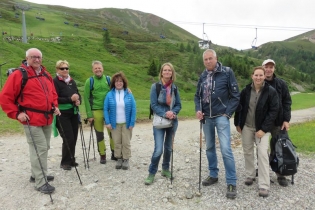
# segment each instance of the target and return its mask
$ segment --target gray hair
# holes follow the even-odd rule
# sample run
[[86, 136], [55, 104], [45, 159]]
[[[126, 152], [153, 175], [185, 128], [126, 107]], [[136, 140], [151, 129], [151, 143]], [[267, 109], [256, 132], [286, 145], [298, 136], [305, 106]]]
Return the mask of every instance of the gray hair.
[[35, 48], [31, 48], [27, 50], [26, 53], [26, 57], [28, 57], [31, 51], [38, 51], [40, 54], [42, 58], [42, 53], [39, 49]]
[[94, 60], [96, 61], [92, 61], [92, 68], [95, 64], [99, 64], [103, 66], [102, 62], [100, 61]]
[[208, 49], [204, 51], [203, 56], [203, 58], [205, 54], [209, 52], [211, 52], [215, 58], [216, 56], [217, 58], [216, 53], [213, 49]]

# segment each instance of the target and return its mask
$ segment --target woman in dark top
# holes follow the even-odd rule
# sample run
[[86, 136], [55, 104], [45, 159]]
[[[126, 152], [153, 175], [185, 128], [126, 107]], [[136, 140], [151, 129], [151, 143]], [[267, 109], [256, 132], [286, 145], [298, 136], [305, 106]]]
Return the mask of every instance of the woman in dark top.
[[78, 91], [76, 83], [70, 76], [69, 71], [69, 63], [65, 60], [59, 60], [56, 64], [56, 71], [57, 75], [54, 79], [54, 83], [58, 97], [58, 104], [61, 114], [61, 115], [56, 118], [56, 126], [63, 140], [62, 149], [62, 157], [60, 167], [65, 170], [71, 170], [71, 167], [78, 166], [78, 163], [75, 162], [75, 149], [77, 140], [78, 132], [78, 107], [81, 103], [81, 97]]
[[245, 180], [246, 185], [252, 185], [255, 180], [256, 171], [254, 163], [255, 159], [254, 152], [254, 144], [256, 144], [258, 156], [258, 180], [259, 196], [266, 197], [269, 195], [270, 186], [269, 167], [269, 161], [268, 152], [270, 131], [278, 112], [278, 98], [276, 90], [265, 82], [265, 72], [264, 68], [260, 66], [261, 67], [255, 67], [252, 74], [252, 83], [247, 85], [242, 91], [240, 97], [240, 111], [235, 113], [234, 122], [237, 130], [242, 136], [242, 145], [244, 154], [246, 179]]

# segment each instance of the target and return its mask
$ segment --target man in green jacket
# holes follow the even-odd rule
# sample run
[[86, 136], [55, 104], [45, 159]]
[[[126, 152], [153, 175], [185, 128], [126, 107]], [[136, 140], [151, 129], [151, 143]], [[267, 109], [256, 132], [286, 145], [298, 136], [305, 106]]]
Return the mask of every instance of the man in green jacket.
[[[106, 161], [106, 148], [104, 134], [104, 113], [103, 115], [104, 100], [106, 96], [110, 89], [106, 76], [103, 75], [103, 71], [104, 71], [102, 63], [99, 61], [92, 61], [92, 70], [94, 74], [93, 78], [88, 78], [85, 83], [84, 94], [84, 99], [86, 110], [87, 117], [89, 122], [94, 124], [95, 131], [96, 135], [98, 149], [100, 156], [100, 163], [105, 165]], [[111, 160], [117, 160], [114, 155], [114, 143], [109, 129], [107, 129], [110, 141], [110, 145], [112, 154], [111, 155]]]

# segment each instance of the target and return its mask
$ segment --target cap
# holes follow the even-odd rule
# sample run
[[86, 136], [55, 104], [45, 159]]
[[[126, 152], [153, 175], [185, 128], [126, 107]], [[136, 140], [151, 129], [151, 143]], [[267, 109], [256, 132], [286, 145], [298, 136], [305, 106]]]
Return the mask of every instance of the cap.
[[275, 63], [276, 62], [271, 59], [266, 59], [268, 60], [263, 61], [262, 66], [266, 65], [268, 63], [273, 63], [275, 66], [276, 64]]

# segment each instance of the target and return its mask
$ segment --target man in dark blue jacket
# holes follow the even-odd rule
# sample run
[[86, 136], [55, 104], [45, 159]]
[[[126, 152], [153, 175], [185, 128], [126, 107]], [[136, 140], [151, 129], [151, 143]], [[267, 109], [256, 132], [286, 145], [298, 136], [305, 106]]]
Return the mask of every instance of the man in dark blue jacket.
[[226, 181], [227, 185], [227, 190], [226, 197], [229, 198], [234, 199], [237, 193], [236, 188], [236, 179], [237, 181], [234, 157], [231, 149], [230, 130], [230, 124], [229, 120], [238, 106], [240, 95], [236, 79], [232, 69], [224, 66], [217, 61], [216, 51], [208, 49], [203, 54], [203, 61], [206, 68], [199, 78], [196, 93], [194, 97], [196, 116], [199, 120], [205, 119], [205, 123], [203, 127], [206, 143], [206, 155], [208, 160], [209, 176], [201, 183], [205, 186], [209, 186], [218, 182], [218, 172], [219, 172], [216, 152], [215, 137], [215, 129], [216, 127], [221, 151], [225, 168]]
[[[285, 81], [281, 79], [276, 77], [276, 75], [274, 74], [276, 62], [271, 59], [266, 59], [262, 64], [262, 65], [265, 69], [265, 73], [266, 77], [265, 81], [274, 88], [276, 89], [278, 95], [279, 101], [279, 111], [274, 124], [271, 130], [271, 137], [275, 137], [279, 134], [280, 130], [286, 129], [288, 131], [290, 126], [289, 121], [290, 123], [291, 115], [291, 106], [292, 102], [289, 90], [287, 85]], [[284, 186], [284, 187], [288, 185], [288, 182], [285, 177], [278, 174], [277, 173], [278, 178], [277, 178], [279, 185]]]

